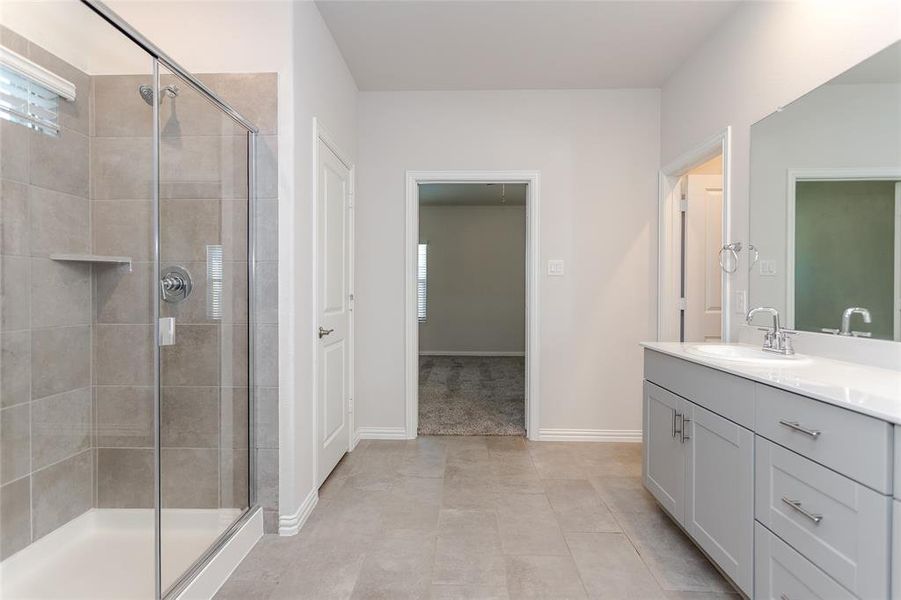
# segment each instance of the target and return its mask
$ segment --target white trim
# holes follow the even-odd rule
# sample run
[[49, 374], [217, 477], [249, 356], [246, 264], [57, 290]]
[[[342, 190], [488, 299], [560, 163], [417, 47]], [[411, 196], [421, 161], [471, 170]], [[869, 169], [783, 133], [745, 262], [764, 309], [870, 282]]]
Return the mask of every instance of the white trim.
[[471, 356], [476, 357], [480, 356], [489, 357], [523, 357], [526, 353], [523, 351], [419, 351], [419, 356]]
[[407, 439], [416, 439], [418, 426], [418, 322], [416, 312], [416, 262], [419, 224], [418, 187], [419, 183], [463, 183], [470, 182], [527, 183], [526, 214], [526, 315], [525, 424], [529, 439], [538, 440], [540, 411], [539, 392], [540, 305], [539, 301], [540, 273], [540, 173], [536, 171], [407, 171], [405, 201], [405, 426]]
[[408, 438], [405, 427], [361, 427], [356, 431], [356, 436], [358, 440], [370, 439], [375, 440], [404, 440]]
[[894, 234], [894, 303], [893, 307], [894, 331], [893, 333], [894, 341], [901, 341], [901, 182], [896, 182], [895, 187], [895, 200], [894, 207], [895, 211]]
[[612, 430], [590, 429], [540, 429], [540, 441], [585, 442], [611, 442], [640, 443], [642, 440], [642, 430]]
[[0, 65], [9, 69], [51, 91], [67, 101], [74, 102], [76, 98], [76, 88], [75, 84], [60, 76], [44, 68], [30, 60], [7, 48], [0, 46]]
[[[348, 292], [351, 298], [355, 298], [354, 278], [355, 224], [355, 166], [347, 154], [342, 151], [328, 131], [317, 117], [313, 117], [313, 147], [312, 152], [313, 164], [312, 241], [312, 265], [313, 269], [312, 296], [312, 317], [313, 331], [311, 331], [313, 368], [311, 380], [312, 394], [313, 464], [314, 485], [318, 488], [320, 483], [318, 457], [319, 459], [318, 394], [319, 340], [314, 330], [319, 322], [318, 281], [319, 254], [318, 250], [319, 234], [318, 227], [319, 145], [320, 141], [328, 147], [349, 171], [350, 180], [348, 225], [349, 257]], [[348, 416], [348, 452], [355, 447], [354, 406], [354, 379], [354, 308], [355, 300], [350, 300], [348, 322], [348, 347], [349, 357], [348, 366], [350, 409]]]
[[[794, 329], [795, 323], [795, 234], [796, 186], [798, 181], [844, 181], [867, 180], [901, 180], [901, 168], [893, 167], [879, 167], [869, 168], [813, 168], [787, 169], [786, 184], [786, 261], [785, 265], [786, 285], [785, 328]], [[897, 292], [895, 302], [900, 302]], [[896, 249], [898, 244], [896, 227]], [[897, 320], [898, 315], [897, 310], [895, 314]], [[896, 256], [900, 254], [896, 251]]]
[[295, 513], [288, 515], [279, 515], [278, 534], [281, 536], [292, 536], [297, 534], [306, 522], [318, 502], [319, 497], [318, 493], [318, 489], [314, 488], [308, 494]]
[[[659, 175], [658, 197], [657, 334], [657, 341], [678, 341], [678, 324], [675, 325], [675, 337], [673, 337], [674, 326], [670, 311], [678, 305], [678, 286], [673, 276], [678, 264], [678, 256], [674, 256], [674, 244], [679, 242], [672, 217], [673, 207], [672, 196], [681, 177], [692, 169], [718, 155], [722, 154], [723, 204], [723, 244], [733, 241], [732, 236], [732, 172], [731, 125], [661, 168]], [[729, 342], [738, 333], [734, 331], [732, 302], [733, 292], [730, 283], [731, 274], [722, 272], [722, 339]]]
[[258, 541], [263, 537], [263, 512], [261, 508], [257, 508], [256, 512], [231, 536], [177, 597], [180, 600], [207, 600], [212, 599], [238, 566], [250, 552]]

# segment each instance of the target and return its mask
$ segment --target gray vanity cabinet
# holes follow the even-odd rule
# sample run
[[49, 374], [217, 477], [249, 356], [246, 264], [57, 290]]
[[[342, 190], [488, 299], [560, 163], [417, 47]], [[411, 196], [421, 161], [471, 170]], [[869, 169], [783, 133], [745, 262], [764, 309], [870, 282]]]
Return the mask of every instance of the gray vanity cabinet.
[[751, 595], [753, 576], [753, 477], [754, 437], [752, 432], [649, 381], [644, 381], [644, 480], [647, 488], [662, 506], [686, 531], [694, 540], [746, 594]]
[[687, 401], [685, 427], [689, 438], [685, 444], [687, 455], [685, 515], [684, 527], [694, 540], [744, 592], [751, 594], [753, 575], [754, 454], [754, 433], [716, 414]]
[[649, 349], [645, 353], [644, 412], [644, 479], [646, 488], [717, 566], [746, 596], [760, 600], [840, 599], [845, 598], [901, 600], [901, 429], [877, 418]]
[[663, 508], [679, 522], [683, 521], [685, 501], [685, 455], [681, 438], [681, 430], [686, 401], [678, 396], [645, 380], [644, 385], [644, 411], [643, 443], [646, 450], [643, 461], [643, 472], [645, 484]]

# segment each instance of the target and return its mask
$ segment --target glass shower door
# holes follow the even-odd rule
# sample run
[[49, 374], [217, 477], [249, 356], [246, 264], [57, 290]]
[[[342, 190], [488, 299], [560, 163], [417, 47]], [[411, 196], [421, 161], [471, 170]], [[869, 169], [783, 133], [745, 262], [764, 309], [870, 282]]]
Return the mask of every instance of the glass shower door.
[[249, 508], [249, 428], [248, 187], [248, 133], [187, 82], [161, 68], [159, 87], [159, 142], [160, 408], [159, 470], [161, 583], [164, 595]]

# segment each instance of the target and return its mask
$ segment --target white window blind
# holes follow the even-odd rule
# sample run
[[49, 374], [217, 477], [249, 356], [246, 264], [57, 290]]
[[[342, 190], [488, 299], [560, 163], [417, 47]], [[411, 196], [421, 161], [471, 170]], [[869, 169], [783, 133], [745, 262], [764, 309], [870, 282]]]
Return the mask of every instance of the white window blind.
[[428, 243], [419, 243], [418, 248], [417, 288], [417, 314], [419, 323], [427, 321], [427, 267]]
[[76, 92], [74, 84], [66, 80], [8, 49], [0, 46], [0, 118], [17, 123], [53, 136], [59, 136], [59, 99], [74, 101]]
[[207, 318], [214, 320], [221, 320], [223, 316], [223, 249], [222, 245], [206, 245], [207, 263]]

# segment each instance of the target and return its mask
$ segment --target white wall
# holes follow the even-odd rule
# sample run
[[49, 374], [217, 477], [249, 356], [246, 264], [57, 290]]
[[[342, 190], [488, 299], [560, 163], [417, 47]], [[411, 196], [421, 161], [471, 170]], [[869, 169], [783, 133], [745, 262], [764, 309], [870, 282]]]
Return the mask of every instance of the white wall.
[[[895, 1], [834, 2], [808, 0], [797, 2], [749, 2], [740, 6], [718, 31], [677, 70], [663, 87], [661, 110], [661, 163], [667, 164], [727, 126], [732, 125], [732, 225], [735, 239], [748, 242], [748, 210], [750, 125], [892, 43], [901, 37], [901, 4]], [[747, 290], [747, 271], [740, 268], [729, 284], [733, 290]]]
[[539, 170], [541, 174], [541, 271], [547, 258], [566, 260], [566, 277], [540, 277], [541, 428], [640, 430], [642, 365], [639, 341], [652, 337], [655, 329], [656, 173], [659, 158], [658, 129], [659, 92], [655, 90], [610, 90], [602, 91], [412, 92], [359, 93], [359, 151], [356, 254], [356, 389], [357, 425], [368, 427], [404, 427], [404, 170]]
[[521, 205], [491, 206], [419, 206], [419, 240], [428, 243], [427, 321], [419, 325], [419, 353], [464, 352], [498, 352], [521, 353], [525, 351], [525, 207]]
[[195, 72], [277, 72], [279, 77], [279, 377], [279, 430], [280, 446], [279, 471], [279, 507], [281, 516], [294, 514], [315, 486], [313, 472], [312, 389], [314, 324], [311, 293], [313, 282], [312, 254], [313, 234], [313, 118], [317, 116], [343, 150], [353, 160], [356, 155], [356, 85], [316, 7], [312, 2], [267, 1], [251, 2], [223, 2], [183, 1], [157, 2], [114, 0], [109, 5], [184, 67]]

